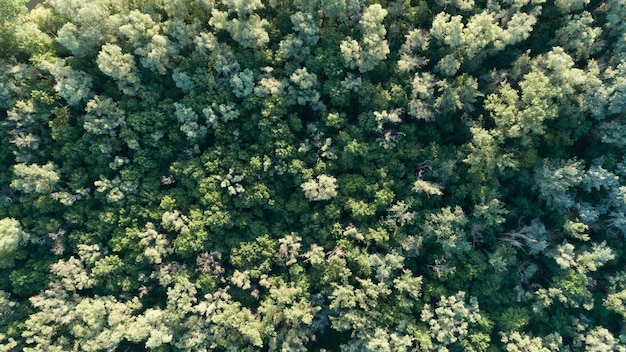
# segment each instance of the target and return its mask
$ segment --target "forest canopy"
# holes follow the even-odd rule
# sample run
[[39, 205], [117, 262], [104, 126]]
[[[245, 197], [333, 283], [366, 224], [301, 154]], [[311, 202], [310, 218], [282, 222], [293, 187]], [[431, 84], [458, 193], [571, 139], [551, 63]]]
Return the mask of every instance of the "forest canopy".
[[626, 351], [626, 0], [46, 0], [29, 11], [24, 0], [0, 0], [0, 351], [495, 351]]

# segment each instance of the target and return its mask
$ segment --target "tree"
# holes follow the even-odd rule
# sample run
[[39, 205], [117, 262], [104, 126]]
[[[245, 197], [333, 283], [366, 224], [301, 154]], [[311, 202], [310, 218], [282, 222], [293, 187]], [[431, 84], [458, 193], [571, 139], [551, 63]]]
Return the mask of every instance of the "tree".
[[358, 42], [350, 37], [343, 41], [340, 46], [341, 53], [348, 68], [358, 68], [360, 73], [364, 73], [373, 70], [380, 61], [386, 58], [390, 51], [387, 41], [384, 39], [387, 32], [382, 22], [388, 12], [378, 4], [373, 4], [365, 9], [359, 23], [362, 39]]
[[140, 86], [140, 79], [136, 71], [135, 59], [132, 55], [127, 53], [123, 54], [121, 48], [115, 44], [106, 43], [108, 44], [103, 45], [97, 57], [98, 68], [106, 75], [116, 80], [119, 88], [124, 94], [133, 95], [137, 94]]
[[478, 307], [478, 303], [475, 297], [470, 297], [468, 306], [465, 301], [466, 292], [458, 292], [457, 294], [447, 297], [442, 296], [437, 304], [437, 308], [432, 308], [430, 304], [425, 305], [421, 312], [421, 320], [429, 325], [431, 331], [434, 347], [443, 348], [464, 340], [468, 335], [470, 324], [478, 322], [481, 318]]
[[314, 179], [306, 182], [301, 185], [302, 190], [303, 190], [306, 197], [311, 201], [329, 200], [338, 195], [336, 179], [334, 177], [322, 174], [318, 176]]
[[418, 350], [515, 351], [622, 350], [626, 282], [623, 237], [626, 233], [625, 86], [624, 0], [508, 0], [504, 1], [226, 0], [47, 0], [28, 13], [17, 0], [0, 0], [0, 36], [0, 190], [0, 350], [48, 351], [149, 350], [214, 351], [292, 350], [391, 351]]
[[22, 229], [21, 225], [18, 220], [11, 218], [4, 218], [0, 220], [0, 269], [13, 267], [15, 259], [23, 257], [23, 254], [19, 252], [19, 248], [27, 244], [30, 237], [30, 235]]
[[50, 194], [55, 188], [60, 179], [56, 166], [51, 162], [49, 162], [41, 166], [37, 164], [28, 165], [21, 163], [14, 166], [13, 171], [15, 175], [15, 179], [11, 182], [11, 186], [17, 190], [26, 193]]

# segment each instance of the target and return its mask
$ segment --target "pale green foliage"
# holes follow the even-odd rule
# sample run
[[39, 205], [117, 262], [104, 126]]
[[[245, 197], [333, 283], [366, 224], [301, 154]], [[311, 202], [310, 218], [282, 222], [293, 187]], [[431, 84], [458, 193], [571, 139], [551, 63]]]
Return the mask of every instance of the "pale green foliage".
[[505, 208], [503, 203], [497, 198], [493, 198], [487, 202], [486, 200], [482, 199], [480, 204], [476, 204], [473, 211], [472, 216], [479, 219], [482, 226], [495, 226], [504, 223], [506, 219], [504, 217], [508, 212]]
[[437, 243], [443, 248], [443, 252], [447, 255], [453, 256], [470, 250], [471, 246], [466, 237], [465, 228], [464, 228], [468, 221], [461, 207], [457, 206], [453, 209], [450, 207], [444, 207], [438, 212], [429, 214], [426, 221], [422, 226], [422, 230], [425, 236], [434, 238]]
[[305, 351], [311, 349], [349, 351], [516, 351], [623, 350], [626, 336], [614, 320], [626, 317], [626, 274], [609, 272], [624, 265], [618, 237], [626, 233], [626, 161], [618, 162], [626, 145], [625, 0], [562, 0], [543, 6], [544, 0], [391, 0], [49, 0], [29, 15], [17, 8], [20, 0], [1, 0], [0, 13], [15, 16], [0, 19], [4, 61], [0, 65], [1, 150], [0, 191], [0, 287], [0, 349], [33, 352], [145, 350], [164, 351]]
[[422, 180], [423, 179], [419, 179], [415, 181], [413, 185], [412, 190], [419, 193], [424, 193], [429, 196], [432, 195], [443, 195], [442, 188], [443, 187], [433, 182]]
[[320, 9], [325, 17], [329, 18], [331, 22], [337, 20], [341, 22], [346, 22], [354, 16], [362, 11], [364, 6], [365, 0], [320, 0]]
[[267, 67], [263, 69], [267, 72], [259, 81], [255, 88], [255, 96], [262, 98], [268, 95], [282, 96], [288, 84], [286, 80], [279, 80], [275, 78], [270, 75], [273, 69], [271, 67]]
[[378, 63], [386, 58], [390, 51], [387, 40], [384, 39], [387, 32], [382, 22], [388, 13], [380, 4], [373, 4], [365, 9], [359, 22], [359, 26], [362, 34], [362, 38], [360, 43], [350, 37], [341, 42], [340, 49], [347, 67], [354, 69], [358, 68], [360, 73], [364, 73], [373, 70]]
[[603, 298], [603, 304], [607, 309], [617, 313], [621, 315], [622, 317], [626, 319], [626, 289], [618, 292], [608, 294], [604, 300]]
[[[188, 3], [184, 0], [170, 0], [163, 3], [162, 5], [169, 18], [184, 19], [188, 17], [189, 13]], [[157, 4], [161, 5], [161, 3]]]
[[[610, 113], [614, 114], [618, 114], [622, 112], [626, 111], [626, 62], [622, 62], [613, 70], [607, 70], [607, 74], [609, 74], [614, 80], [613, 84], [611, 88], [612, 93], [610, 99], [610, 103], [608, 109]], [[624, 30], [626, 31], [626, 27]], [[626, 43], [624, 46], [626, 47]]]
[[14, 27], [13, 31], [18, 43], [18, 48], [22, 51], [32, 56], [33, 61], [39, 61], [38, 56], [46, 53], [50, 48], [52, 46], [53, 40], [50, 36], [39, 29], [36, 23], [30, 21]]
[[49, 117], [49, 113], [46, 113], [36, 108], [32, 100], [30, 99], [28, 100], [20, 100], [16, 101], [14, 106], [8, 112], [7, 110], [8, 119], [14, 123], [16, 128], [32, 127], [36, 124], [40, 122], [39, 120], [45, 119]]
[[551, 255], [563, 270], [562, 274], [556, 277], [552, 286], [548, 288], [539, 288], [535, 293], [538, 300], [533, 309], [538, 311], [553, 304], [554, 300], [558, 301], [572, 307], [578, 307], [582, 304], [583, 308], [587, 310], [593, 309], [594, 305], [594, 300], [589, 286], [593, 283], [589, 280], [589, 274], [596, 271], [609, 261], [613, 260], [615, 256], [611, 249], [604, 243], [593, 243], [590, 250], [579, 251], [571, 244], [566, 242], [557, 247]]
[[[232, 37], [236, 41], [244, 48], [254, 48], [261, 47], [269, 42], [269, 36], [264, 27], [270, 23], [267, 20], [263, 19], [256, 14], [247, 14], [255, 9], [254, 7], [246, 6], [236, 8], [231, 7], [230, 10], [238, 13], [237, 18], [228, 19], [228, 13], [220, 11], [214, 8], [211, 13], [212, 17], [208, 23], [217, 29], [226, 30]], [[248, 1], [240, 1], [238, 0], [230, 3], [234, 3], [243, 4]], [[256, 1], [250, 3], [253, 5]], [[242, 9], [240, 12], [238, 9]]]
[[584, 10], [581, 14], [569, 15], [569, 19], [563, 27], [556, 31], [556, 34], [559, 45], [565, 49], [569, 53], [578, 60], [586, 59], [591, 55], [597, 52], [600, 48], [595, 44], [602, 32], [602, 28], [590, 26], [594, 20], [591, 14]]
[[304, 55], [310, 54], [310, 49], [304, 46], [304, 44], [301, 38], [292, 36], [288, 36], [288, 37], [281, 41], [279, 44], [280, 49], [279, 52], [282, 57], [286, 59], [299, 58]]
[[585, 241], [589, 241], [590, 239], [589, 235], [586, 233], [589, 229], [588, 225], [579, 221], [572, 221], [568, 219], [564, 224], [563, 228], [566, 233], [574, 238]]
[[495, 18], [494, 15], [485, 11], [471, 17], [463, 30], [463, 35], [465, 43], [464, 54], [467, 59], [471, 59], [478, 55], [490, 44], [500, 37], [502, 30], [495, 22]]
[[359, 71], [364, 72], [370, 71], [381, 61], [386, 58], [389, 52], [389, 47], [387, 42], [384, 38], [386, 34], [386, 30], [382, 22], [388, 12], [378, 4], [373, 4], [366, 8], [363, 12], [362, 18], [359, 22], [363, 36], [361, 44], [361, 55], [358, 63]]
[[94, 181], [94, 186], [97, 187], [96, 191], [100, 193], [106, 193], [106, 198], [107, 202], [112, 203], [117, 203], [123, 201], [125, 197], [125, 194], [134, 193], [137, 189], [138, 185], [136, 181], [124, 180], [121, 179], [117, 176], [111, 180], [100, 176], [100, 180]]
[[315, 23], [314, 18], [311, 13], [304, 13], [299, 11], [290, 16], [290, 19], [293, 25], [293, 30], [297, 33], [299, 37], [305, 45], [309, 46], [313, 46], [318, 43], [319, 35], [319, 30]]
[[113, 137], [117, 135], [117, 129], [120, 127], [125, 125], [125, 112], [119, 108], [118, 103], [107, 97], [97, 95], [87, 103], [85, 110], [87, 114], [84, 116], [83, 128], [88, 132], [97, 135], [107, 135]]
[[65, 65], [65, 61], [61, 59], [55, 62], [54, 64], [43, 61], [42, 66], [46, 68], [55, 78], [56, 82], [54, 89], [61, 97], [65, 99], [70, 106], [78, 106], [79, 104], [93, 96], [92, 85], [92, 78], [86, 73], [79, 70], [75, 70], [71, 67]]
[[77, 37], [78, 32], [78, 28], [74, 23], [68, 22], [61, 27], [57, 34], [56, 40], [62, 45], [69, 50], [75, 55], [78, 56], [84, 55], [84, 48], [82, 44]]
[[409, 311], [413, 308], [417, 299], [420, 298], [423, 281], [422, 276], [415, 276], [409, 269], [403, 269], [401, 275], [393, 279], [393, 286], [398, 294], [396, 303], [399, 308]]
[[421, 312], [421, 320], [429, 325], [430, 329], [435, 345], [440, 348], [445, 348], [445, 347], [465, 339], [469, 331], [469, 324], [476, 323], [482, 318], [479, 312], [478, 302], [475, 297], [470, 297], [469, 304], [466, 304], [466, 293], [461, 291], [455, 295], [447, 297], [441, 296], [436, 308], [433, 309], [429, 303], [425, 305]]
[[[555, 47], [549, 52], [531, 64], [532, 70], [523, 76], [522, 80], [519, 84], [521, 92], [515, 91], [508, 82], [503, 82], [498, 94], [492, 94], [487, 97], [485, 106], [491, 113], [501, 134], [495, 134], [500, 138], [519, 138], [523, 144], [529, 144], [535, 136], [540, 136], [546, 133], [544, 121], [552, 120], [565, 113], [577, 114], [581, 106], [580, 95], [588, 90], [591, 92], [598, 83], [597, 71], [592, 64], [588, 72], [575, 68], [573, 59], [560, 47]], [[598, 107], [589, 106], [588, 109], [598, 110]]]
[[316, 74], [308, 72], [307, 67], [299, 68], [290, 75], [290, 81], [294, 84], [289, 86], [289, 99], [292, 104], [305, 105], [307, 102], [314, 106], [315, 104], [319, 102], [320, 96], [319, 92], [317, 91], [318, 79]]
[[268, 346], [270, 350], [295, 351], [307, 351], [307, 344], [310, 339], [310, 334], [307, 329], [311, 324], [317, 312], [321, 311], [321, 307], [313, 305], [306, 293], [302, 288], [295, 285], [279, 282], [269, 287], [269, 293], [258, 309], [262, 322], [272, 327], [276, 334], [269, 339]]
[[561, 11], [569, 13], [570, 12], [574, 12], [582, 9], [587, 5], [589, 4], [590, 0], [555, 0], [555, 4]]
[[184, 18], [174, 17], [163, 23], [164, 25], [163, 30], [167, 36], [168, 40], [167, 48], [170, 55], [179, 55], [180, 49], [191, 46], [193, 46], [196, 37], [201, 34], [202, 28], [201, 23], [196, 19], [192, 20], [190, 24], [183, 19]]
[[60, 179], [56, 166], [51, 162], [49, 162], [44, 165], [33, 164], [27, 165], [22, 163], [14, 165], [13, 170], [15, 177], [11, 183], [11, 187], [21, 192], [28, 193], [49, 194], [55, 189]]
[[583, 251], [579, 253], [574, 252], [575, 247], [571, 243], [566, 243], [558, 246], [554, 257], [557, 263], [562, 269], [571, 268], [576, 269], [579, 273], [584, 274], [597, 271], [601, 267], [609, 261], [613, 260], [616, 257], [611, 248], [607, 246], [605, 242], [599, 244], [593, 243], [589, 251]]
[[[519, 93], [505, 81], [500, 88], [497, 94], [492, 94], [488, 96], [485, 102], [485, 107], [489, 110], [497, 125], [500, 133], [497, 137], [504, 138], [521, 138], [522, 142], [526, 144], [530, 143], [530, 134], [543, 134], [542, 122], [545, 112], [535, 115], [533, 111], [520, 111], [519, 106], [521, 105]], [[532, 79], [535, 81], [535, 86], [540, 86], [547, 83], [547, 78], [540, 74], [535, 74]], [[541, 104], [543, 108], [547, 109], [546, 104]], [[530, 74], [524, 78], [531, 79]], [[557, 113], [553, 109], [551, 114]], [[537, 80], [541, 79], [542, 83]]]
[[462, 22], [462, 16], [459, 15], [453, 16], [444, 12], [441, 12], [434, 17], [430, 33], [435, 40], [439, 41], [453, 49], [459, 47], [464, 44], [465, 40], [463, 37], [464, 24]]
[[220, 44], [218, 43], [217, 39], [213, 33], [209, 32], [205, 32], [203, 31], [194, 38], [195, 50], [200, 53], [205, 54], [213, 54], [217, 48]]
[[606, 19], [608, 23], [608, 27], [609, 31], [615, 39], [616, 43], [614, 49], [614, 56], [610, 60], [615, 64], [624, 65], [623, 61], [626, 56], [625, 52], [626, 46], [626, 38], [624, 35], [626, 32], [626, 25], [623, 20], [626, 16], [626, 4], [624, 4], [623, 0], [608, 0], [609, 10]]
[[601, 123], [598, 127], [598, 131], [600, 139], [603, 143], [610, 144], [614, 145], [620, 148], [626, 146], [626, 125], [618, 121], [607, 121]]
[[383, 283], [375, 283], [368, 279], [363, 279], [357, 278], [360, 288], [354, 287], [348, 284], [340, 285], [335, 285], [330, 296], [330, 303], [329, 308], [336, 313], [330, 318], [332, 327], [338, 331], [352, 331], [362, 339], [367, 339], [374, 329], [376, 320], [380, 319], [380, 313], [377, 309], [380, 299], [391, 294], [391, 289]]
[[451, 76], [455, 75], [461, 66], [461, 62], [455, 58], [454, 54], [448, 54], [441, 59], [437, 64], [435, 68], [438, 72], [445, 76]]
[[461, 10], [467, 11], [471, 10], [474, 6], [475, 4], [474, 0], [437, 0], [437, 4], [444, 7], [447, 7], [447, 5], [451, 5]]
[[103, 45], [101, 50], [98, 54], [97, 61], [98, 67], [103, 73], [117, 81], [119, 89], [123, 91], [124, 94], [135, 95], [138, 91], [141, 83], [137, 73], [135, 62], [133, 55], [126, 53], [122, 54], [122, 50], [118, 45], [108, 43]]
[[[9, 268], [13, 266], [17, 255], [17, 250], [22, 246], [28, 243], [30, 236], [28, 233], [23, 230], [19, 221], [13, 218], [4, 218], [0, 220], [0, 268]], [[0, 316], [4, 315], [4, 311], [0, 309]]]
[[369, 263], [375, 274], [376, 281], [383, 282], [389, 286], [391, 286], [391, 284], [394, 272], [402, 268], [404, 264], [404, 257], [396, 253], [389, 253], [383, 256], [379, 254], [373, 254], [369, 256]]
[[207, 126], [214, 128], [218, 126], [219, 122], [227, 122], [238, 118], [240, 114], [234, 103], [230, 102], [226, 104], [220, 104], [214, 103], [209, 107], [203, 109], [203, 113], [206, 118]]
[[468, 173], [475, 175], [479, 180], [488, 179], [497, 174], [502, 173], [508, 169], [515, 169], [517, 165], [512, 153], [505, 153], [501, 151], [496, 140], [489, 131], [479, 127], [471, 127], [470, 130], [472, 134], [472, 140], [469, 146], [469, 155], [462, 161], [470, 166]]
[[361, 49], [359, 44], [355, 39], [349, 38], [341, 42], [340, 48], [344, 61], [347, 67], [353, 69], [357, 67], [361, 53]]
[[410, 205], [402, 201], [398, 201], [391, 206], [388, 210], [389, 214], [384, 221], [385, 224], [392, 227], [404, 226], [413, 223], [416, 213], [415, 211], [410, 211]]
[[306, 252], [302, 254], [303, 258], [305, 258], [305, 262], [310, 263], [310, 264], [315, 266], [323, 264], [325, 261], [325, 257], [326, 253], [324, 252], [324, 248], [315, 244], [312, 244], [309, 251]]
[[611, 351], [622, 352], [626, 351], [626, 348], [621, 341], [614, 337], [612, 333], [607, 329], [601, 326], [597, 326], [583, 334], [578, 335], [574, 344], [576, 346], [589, 352], [594, 352]]
[[229, 12], [235, 12], [239, 17], [251, 14], [255, 12], [256, 10], [264, 8], [264, 6], [261, 0], [222, 0], [223, 4], [229, 8]]
[[149, 15], [136, 10], [132, 10], [128, 14], [120, 16], [121, 23], [118, 29], [120, 35], [124, 37], [136, 48], [140, 48], [148, 44], [153, 37], [158, 34], [159, 28], [156, 22]]
[[150, 42], [143, 48], [139, 48], [135, 50], [135, 53], [140, 56], [140, 61], [143, 67], [147, 68], [162, 75], [164, 75], [170, 67], [170, 48], [171, 46], [167, 37], [158, 34], [153, 36]]
[[58, 285], [65, 290], [70, 291], [77, 291], [91, 288], [96, 282], [90, 268], [101, 256], [99, 245], [79, 245], [78, 251], [79, 257], [71, 257], [66, 260], [62, 259], [50, 266], [50, 271], [59, 277]]
[[314, 46], [319, 41], [319, 30], [314, 21], [314, 18], [311, 13], [304, 13], [299, 11], [290, 16], [293, 26], [292, 28], [297, 35], [289, 35], [279, 43], [281, 56], [287, 59], [292, 58], [300, 58], [311, 53], [310, 47]]
[[477, 78], [464, 74], [451, 81], [447, 80], [441, 80], [437, 82], [439, 96], [435, 99], [434, 106], [436, 110], [442, 113], [454, 113], [462, 111], [463, 116], [467, 116], [469, 112], [474, 109], [474, 104], [478, 100], [475, 98], [482, 96], [482, 94], [478, 89], [478, 83]]
[[27, 2], [24, 0], [3, 0], [0, 7], [0, 26], [4, 26], [8, 20], [13, 19], [19, 16], [24, 14], [26, 11], [26, 7], [23, 5]]
[[139, 245], [144, 249], [143, 254], [138, 257], [143, 258], [154, 264], [161, 264], [164, 257], [171, 253], [173, 251], [168, 240], [164, 235], [157, 232], [155, 226], [151, 223], [147, 223], [145, 227], [145, 231], [139, 233], [140, 239]]
[[350, 90], [354, 92], [358, 92], [360, 87], [362, 83], [362, 81], [361, 77], [359, 77], [351, 73], [347, 73], [345, 78], [341, 82], [342, 86], [347, 90]]
[[245, 192], [245, 188], [239, 183], [243, 180], [243, 176], [235, 173], [234, 169], [229, 169], [229, 173], [226, 176], [217, 178], [220, 182], [220, 187], [226, 189], [230, 195], [240, 195]]
[[409, 103], [409, 115], [421, 120], [430, 121], [434, 120], [435, 116], [435, 112], [432, 106], [434, 99], [434, 89], [436, 82], [435, 76], [427, 72], [417, 72], [414, 77], [411, 83], [411, 100]]
[[175, 68], [172, 73], [172, 77], [175, 82], [176, 86], [180, 89], [185, 93], [189, 93], [194, 90], [196, 86], [194, 82], [191, 77], [187, 73], [183, 71], [178, 68]]
[[602, 188], [608, 191], [616, 190], [620, 185], [618, 176], [612, 173], [602, 167], [603, 159], [602, 157], [593, 161], [593, 163], [584, 174], [581, 184], [581, 188], [588, 192], [592, 192], [592, 189], [598, 191]]
[[545, 162], [537, 166], [535, 175], [536, 183], [541, 196], [546, 202], [557, 210], [561, 212], [574, 207], [574, 199], [568, 190], [579, 185], [583, 179], [582, 163], [579, 161], [569, 160], [567, 161], [559, 161]]
[[[248, 308], [242, 307], [241, 303], [232, 301], [229, 294], [223, 290], [219, 290], [212, 294], [208, 294], [204, 296], [205, 300], [201, 301], [194, 309], [201, 315], [200, 321], [206, 329], [198, 333], [202, 334], [202, 340], [208, 342], [212, 349], [219, 345], [231, 350], [240, 350], [250, 345], [258, 349], [263, 346], [262, 334], [264, 330], [265, 326], [256, 315], [251, 312]], [[184, 345], [187, 335], [183, 335], [178, 344]], [[189, 328], [194, 327], [191, 324]]]
[[575, 247], [571, 243], [567, 243], [558, 246], [555, 258], [557, 263], [562, 268], [568, 268], [573, 266], [576, 264], [574, 251]]
[[609, 285], [607, 297], [603, 299], [603, 304], [605, 308], [626, 318], [626, 272], [622, 271], [619, 271], [608, 277], [608, 281]]
[[22, 132], [18, 132], [10, 142], [15, 145], [18, 149], [18, 153], [17, 153], [19, 161], [21, 161], [19, 151], [26, 150], [33, 151], [37, 151], [40, 146], [40, 139], [36, 135], [32, 134], [26, 134]]
[[192, 142], [196, 142], [202, 139], [206, 136], [208, 129], [207, 127], [198, 123], [199, 115], [191, 108], [186, 106], [182, 103], [174, 103], [175, 110], [175, 114], [180, 124], [181, 124], [180, 129], [186, 136], [188, 140]]
[[311, 201], [329, 200], [337, 195], [337, 183], [335, 177], [322, 174], [313, 179], [301, 184], [301, 187], [304, 192], [305, 196]]
[[544, 346], [542, 338], [537, 337], [533, 337], [526, 334], [515, 331], [506, 334], [502, 333], [502, 337], [501, 341], [506, 344], [504, 347], [507, 352], [549, 352], [554, 351]]
[[142, 307], [138, 299], [122, 302], [111, 296], [88, 298], [81, 298], [76, 295], [55, 287], [37, 296], [31, 298], [31, 302], [39, 311], [31, 315], [25, 324], [24, 338], [31, 347], [24, 348], [24, 351], [61, 351], [74, 350], [89, 351], [114, 350], [124, 340], [139, 342], [147, 337], [150, 333], [144, 324], [138, 323], [136, 317], [131, 314]]
[[[86, 298], [80, 301], [75, 307], [73, 322], [71, 326], [72, 335], [80, 347], [81, 351], [99, 351], [103, 349], [112, 350], [123, 340], [129, 328], [130, 323], [133, 319], [127, 312], [133, 308], [123, 303], [118, 302], [112, 297], [104, 297], [102, 298]], [[134, 303], [135, 309], [139, 305], [138, 301]]]
[[493, 42], [496, 49], [501, 50], [506, 46], [516, 44], [529, 37], [537, 20], [534, 15], [518, 11], [513, 14], [508, 22], [506, 27], [501, 31], [498, 39]]
[[429, 46], [429, 35], [424, 29], [413, 29], [405, 35], [406, 40], [400, 50], [400, 58], [398, 61], [398, 69], [402, 72], [409, 72], [424, 66], [428, 61], [428, 59], [420, 54], [427, 50]]
[[300, 256], [300, 251], [302, 244], [301, 245], [302, 238], [292, 233], [278, 240], [280, 244], [279, 253], [284, 261], [285, 261], [285, 265], [289, 266], [295, 264]]
[[[528, 17], [514, 17], [509, 22], [507, 28], [503, 29], [498, 22], [500, 16], [489, 11], [484, 11], [471, 16], [464, 25], [463, 17], [459, 15], [452, 16], [448, 13], [442, 12], [435, 16], [430, 31], [430, 36], [440, 44], [453, 50], [451, 54], [446, 55], [438, 65], [440, 71], [452, 76], [464, 60], [471, 60], [487, 52], [490, 46], [498, 50], [502, 49], [507, 45], [514, 43], [528, 36], [534, 23]], [[517, 23], [525, 19], [530, 23]]]
[[184, 235], [189, 233], [189, 218], [177, 210], [172, 211], [167, 211], [162, 214], [161, 224], [165, 229], [183, 234]]
[[254, 87], [254, 80], [253, 73], [250, 69], [246, 69], [241, 72], [239, 72], [233, 75], [230, 80], [230, 85], [233, 90], [233, 94], [239, 98], [243, 98], [249, 95], [253, 91]]

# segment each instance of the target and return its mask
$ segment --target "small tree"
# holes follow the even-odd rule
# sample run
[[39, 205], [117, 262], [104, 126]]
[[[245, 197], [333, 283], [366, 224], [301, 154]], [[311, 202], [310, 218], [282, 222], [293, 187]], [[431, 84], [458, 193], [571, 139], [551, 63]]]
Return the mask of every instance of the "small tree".
[[337, 186], [336, 179], [332, 176], [322, 174], [315, 179], [306, 182], [301, 185], [306, 197], [311, 201], [329, 200], [337, 195]]

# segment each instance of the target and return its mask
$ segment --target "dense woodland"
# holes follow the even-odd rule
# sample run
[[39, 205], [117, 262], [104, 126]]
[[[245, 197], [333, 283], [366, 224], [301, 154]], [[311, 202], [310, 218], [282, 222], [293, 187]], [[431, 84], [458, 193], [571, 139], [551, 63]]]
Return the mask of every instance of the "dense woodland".
[[626, 0], [50, 0], [28, 12], [24, 0], [0, 0], [0, 351], [585, 351], [626, 351], [626, 20]]

